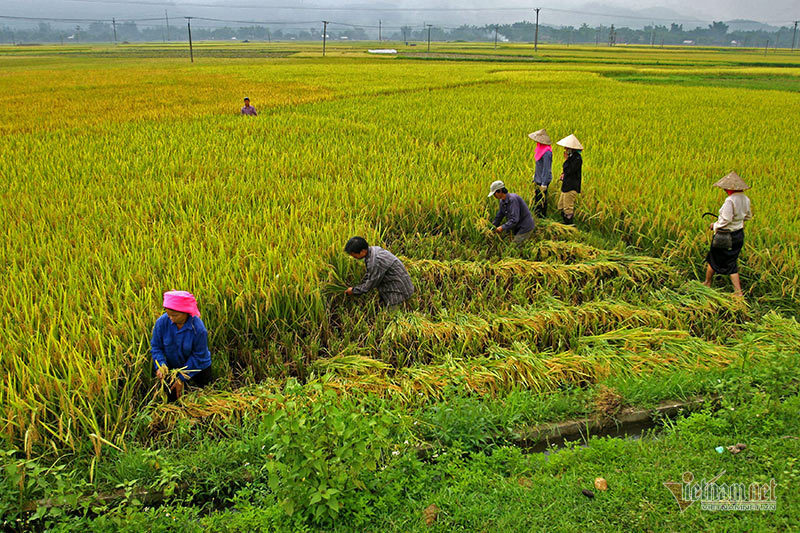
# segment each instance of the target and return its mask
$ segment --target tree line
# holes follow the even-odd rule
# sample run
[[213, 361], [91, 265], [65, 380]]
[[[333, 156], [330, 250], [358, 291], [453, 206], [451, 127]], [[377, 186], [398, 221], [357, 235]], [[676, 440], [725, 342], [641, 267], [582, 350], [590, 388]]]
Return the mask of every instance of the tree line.
[[[793, 44], [793, 28], [784, 27], [771, 31], [765, 30], [731, 31], [729, 26], [721, 21], [687, 30], [680, 24], [646, 26], [640, 29], [600, 25], [592, 27], [588, 25], [555, 27], [539, 25], [539, 42], [565, 44], [643, 44], [666, 45], [689, 44], [712, 46], [764, 46], [769, 40], [770, 46], [790, 48]], [[110, 23], [94, 22], [87, 25], [59, 28], [47, 23], [39, 23], [37, 27], [24, 29], [0, 26], [0, 42], [17, 44], [34, 43], [114, 42], [114, 27]], [[197, 40], [220, 40], [261, 41], [284, 40], [322, 40], [322, 26], [303, 29], [272, 28], [261, 25], [211, 28], [198, 24], [192, 27], [193, 38]], [[536, 24], [526, 21], [510, 24], [477, 26], [465, 25], [455, 28], [430, 27], [430, 39], [437, 41], [493, 41], [496, 35], [499, 42], [533, 42]], [[115, 25], [117, 42], [132, 41], [181, 41], [187, 39], [187, 27], [182, 25], [140, 27], [134, 22], [120, 22]], [[406, 26], [399, 29], [385, 29], [382, 33], [383, 39], [395, 41], [425, 41], [428, 37], [428, 28]], [[373, 40], [378, 37], [375, 29], [368, 32], [362, 27], [333, 28], [328, 26], [328, 39]]]

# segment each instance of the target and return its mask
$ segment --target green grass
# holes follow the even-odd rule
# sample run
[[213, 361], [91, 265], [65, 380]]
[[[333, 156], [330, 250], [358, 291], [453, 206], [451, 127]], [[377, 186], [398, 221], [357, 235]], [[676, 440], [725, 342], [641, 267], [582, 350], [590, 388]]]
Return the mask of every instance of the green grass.
[[[656, 430], [639, 440], [590, 437], [583, 447], [574, 444], [553, 454], [530, 453], [511, 445], [517, 427], [592, 414], [598, 389], [571, 389], [544, 396], [519, 390], [493, 402], [452, 392], [445, 401], [422, 407], [392, 424], [389, 446], [379, 468], [359, 471], [364, 488], [352, 494], [335, 523], [308, 521], [305, 514], [288, 517], [270, 487], [264, 464], [270, 462], [270, 438], [259, 416], [231, 428], [225, 440], [206, 439], [198, 428], [183, 427], [183, 444], [175, 442], [171, 448], [132, 448], [98, 467], [99, 487], [148, 487], [153, 491], [189, 483], [178, 490], [165, 507], [149, 507], [134, 496], [118, 503], [75, 509], [71, 517], [47, 514], [37, 523], [59, 531], [189, 531], [316, 530], [453, 531], [501, 530], [506, 531], [600, 529], [671, 531], [680, 529], [786, 531], [798, 520], [799, 440], [800, 377], [794, 350], [777, 350], [764, 363], [730, 367], [710, 372], [683, 372], [668, 380], [634, 376], [604, 382], [621, 396], [621, 405], [647, 405], [666, 399], [691, 398], [698, 394], [719, 396], [718, 404], [656, 425]], [[694, 505], [682, 514], [663, 482], [679, 481], [684, 471], [691, 471], [697, 479], [714, 477], [725, 469], [724, 482], [777, 482], [777, 509], [773, 512], [707, 512]], [[67, 477], [51, 470], [41, 474], [39, 493], [58, 498], [84, 486], [79, 477]], [[595, 500], [585, 499], [580, 490], [592, 488], [594, 477], [604, 477], [609, 483], [609, 492], [595, 491]], [[747, 444], [747, 450], [739, 455], [719, 454], [713, 448], [740, 442]], [[439, 508], [438, 519], [429, 529], [422, 520], [423, 510], [432, 504]], [[396, 416], [389, 405], [375, 400], [366, 410]], [[425, 456], [419, 457], [414, 447], [422, 441], [431, 447]], [[335, 420], [343, 412], [328, 406], [326, 413]]]
[[679, 75], [661, 74], [643, 74], [607, 73], [603, 75], [619, 81], [663, 85], [709, 87], [742, 88], [754, 90], [772, 90], [792, 92], [800, 92], [800, 77], [792, 75], [787, 76], [773, 75], [737, 75], [733, 74], [707, 75], [700, 73], [694, 75], [686, 74]]

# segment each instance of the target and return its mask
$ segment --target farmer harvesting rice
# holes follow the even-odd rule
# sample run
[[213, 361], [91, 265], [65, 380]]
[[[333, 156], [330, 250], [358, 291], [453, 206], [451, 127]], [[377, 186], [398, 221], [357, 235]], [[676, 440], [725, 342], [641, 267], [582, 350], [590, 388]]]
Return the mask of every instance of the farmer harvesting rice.
[[534, 212], [538, 218], [545, 218], [547, 209], [547, 193], [548, 187], [552, 180], [552, 157], [551, 140], [545, 129], [541, 129], [528, 135], [530, 139], [536, 141], [534, 182], [535, 189], [534, 204]]
[[751, 203], [749, 198], [742, 192], [750, 188], [734, 171], [712, 185], [726, 190], [727, 197], [719, 211], [718, 220], [710, 225], [710, 229], [715, 232], [710, 251], [706, 256], [707, 265], [705, 285], [710, 287], [714, 274], [729, 275], [733, 284], [735, 297], [743, 297], [738, 269], [738, 258], [744, 242], [744, 222], [752, 219]]
[[247, 96], [244, 99], [244, 105], [241, 109], [241, 114], [251, 116], [257, 116], [257, 112], [254, 106], [250, 105], [250, 100]]
[[561, 193], [558, 201], [558, 209], [561, 211], [563, 223], [569, 225], [573, 224], [575, 206], [577, 198], [581, 191], [582, 158], [581, 153], [583, 147], [574, 134], [560, 140], [557, 144], [565, 148], [563, 171], [560, 178], [562, 181]]
[[170, 401], [174, 401], [182, 395], [185, 385], [203, 387], [211, 381], [212, 375], [210, 354], [207, 341], [207, 331], [201, 319], [196, 300], [191, 293], [184, 291], [170, 291], [164, 293], [163, 300], [164, 313], [156, 322], [151, 339], [151, 353], [158, 380], [166, 378], [169, 370], [183, 369], [169, 386], [168, 396]]
[[[519, 195], [508, 192], [503, 182], [498, 180], [493, 182], [490, 187], [489, 197], [493, 196], [499, 200], [499, 209], [493, 221], [493, 226], [495, 226], [495, 231], [499, 234], [506, 232], [510, 233], [513, 237], [514, 242], [519, 246], [532, 236], [535, 223], [527, 205]], [[502, 225], [499, 224], [505, 219], [507, 221]]]
[[415, 289], [408, 273], [402, 262], [390, 252], [378, 246], [369, 246], [364, 238], [356, 236], [351, 238], [346, 244], [345, 251], [355, 259], [364, 259], [366, 268], [366, 274], [361, 283], [354, 287], [349, 287], [346, 291], [346, 295], [362, 295], [377, 287], [382, 304], [386, 308], [393, 309], [403, 303], [413, 294]]

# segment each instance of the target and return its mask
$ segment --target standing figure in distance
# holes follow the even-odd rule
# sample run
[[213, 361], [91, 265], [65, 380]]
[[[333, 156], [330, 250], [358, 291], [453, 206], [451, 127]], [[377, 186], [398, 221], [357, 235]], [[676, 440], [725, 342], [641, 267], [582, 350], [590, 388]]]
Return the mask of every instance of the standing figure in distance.
[[529, 138], [536, 141], [535, 158], [534, 187], [534, 212], [537, 217], [542, 218], [546, 217], [547, 207], [547, 191], [552, 179], [552, 157], [551, 140], [545, 129], [542, 129], [529, 134]]
[[718, 220], [710, 225], [710, 229], [716, 233], [728, 233], [730, 238], [724, 247], [717, 247], [714, 240], [706, 258], [707, 266], [704, 285], [710, 287], [715, 273], [730, 276], [734, 289], [734, 296], [743, 297], [740, 279], [738, 272], [738, 258], [744, 243], [744, 222], [752, 219], [751, 203], [749, 197], [742, 192], [750, 188], [743, 179], [734, 172], [732, 172], [712, 185], [725, 190], [727, 196], [719, 212]]
[[257, 116], [258, 114], [254, 106], [250, 105], [250, 100], [247, 96], [244, 99], [244, 105], [241, 109], [241, 115], [253, 116]]
[[558, 209], [561, 211], [563, 223], [569, 225], [573, 224], [575, 209], [577, 198], [581, 191], [582, 161], [581, 152], [584, 148], [573, 133], [567, 137], [558, 141], [558, 145], [565, 148], [563, 171], [560, 178], [562, 182], [561, 192], [558, 202]]

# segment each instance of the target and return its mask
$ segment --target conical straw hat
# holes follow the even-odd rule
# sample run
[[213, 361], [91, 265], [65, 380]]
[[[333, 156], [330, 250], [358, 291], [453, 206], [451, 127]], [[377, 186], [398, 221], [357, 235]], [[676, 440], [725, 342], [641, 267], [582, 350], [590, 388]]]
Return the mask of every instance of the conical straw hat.
[[583, 150], [584, 148], [577, 138], [572, 134], [564, 138], [557, 142], [558, 145], [567, 148], [578, 150]]
[[726, 176], [713, 184], [713, 186], [728, 190], [736, 190], [741, 191], [745, 190], [750, 189], [750, 186], [739, 176], [734, 172], [731, 172]]
[[528, 137], [537, 142], [543, 144], [547, 145], [551, 145], [552, 143], [551, 139], [546, 130], [547, 129], [541, 129], [529, 134]]

